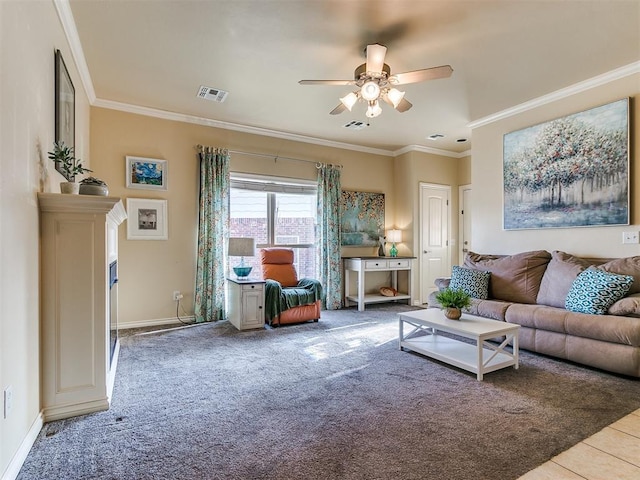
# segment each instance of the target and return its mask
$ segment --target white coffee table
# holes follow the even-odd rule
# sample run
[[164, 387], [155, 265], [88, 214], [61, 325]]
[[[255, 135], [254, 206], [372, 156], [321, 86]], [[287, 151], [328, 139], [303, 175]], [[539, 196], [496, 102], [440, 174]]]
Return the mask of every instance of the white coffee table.
[[[518, 344], [519, 325], [484, 318], [464, 313], [459, 320], [448, 320], [440, 309], [431, 308], [399, 314], [399, 348], [410, 350], [477, 374], [477, 380], [482, 381], [485, 373], [512, 366], [519, 369]], [[446, 332], [476, 341], [474, 345], [439, 334], [439, 332]], [[506, 335], [506, 340], [499, 344], [486, 342], [487, 340]], [[504, 350], [511, 342], [513, 351]], [[411, 330], [405, 333], [407, 326]]]

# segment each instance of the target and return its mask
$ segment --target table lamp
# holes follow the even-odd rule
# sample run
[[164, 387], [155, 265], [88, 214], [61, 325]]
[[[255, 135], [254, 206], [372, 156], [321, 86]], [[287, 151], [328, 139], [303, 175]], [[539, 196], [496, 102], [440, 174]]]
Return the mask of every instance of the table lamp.
[[401, 230], [397, 229], [393, 229], [388, 231], [387, 236], [387, 241], [392, 242], [392, 246], [389, 253], [391, 257], [397, 257], [398, 253], [397, 246], [396, 248], [396, 243], [400, 243], [402, 240], [402, 235]]
[[228, 256], [237, 256], [241, 257], [240, 263], [232, 269], [239, 280], [246, 279], [249, 275], [253, 267], [245, 265], [244, 260], [245, 256], [255, 256], [255, 243], [254, 238], [234, 237], [230, 237], [228, 244]]

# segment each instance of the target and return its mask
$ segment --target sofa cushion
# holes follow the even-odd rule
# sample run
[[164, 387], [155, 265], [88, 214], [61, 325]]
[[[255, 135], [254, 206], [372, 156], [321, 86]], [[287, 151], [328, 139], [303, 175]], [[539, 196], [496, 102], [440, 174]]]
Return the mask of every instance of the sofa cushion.
[[589, 262], [564, 252], [560, 251], [553, 251], [551, 254], [552, 257], [543, 276], [538, 294], [536, 303], [549, 306], [564, 308], [567, 294], [571, 287], [577, 275], [590, 266]]
[[[536, 305], [512, 304], [506, 311], [505, 319], [508, 323], [512, 323], [541, 332], [553, 332], [587, 338], [601, 341], [634, 346], [640, 346], [640, 318], [606, 315], [594, 315], [569, 311], [560, 308]], [[536, 351], [548, 353], [536, 347]]]
[[629, 294], [640, 293], [640, 256], [636, 256], [632, 257], [614, 259], [598, 266], [598, 268], [608, 272], [623, 275], [629, 275], [635, 278], [629, 290]]
[[565, 303], [565, 308], [571, 311], [599, 315], [605, 315], [611, 305], [623, 297], [628, 292], [633, 280], [633, 276], [614, 274], [592, 267], [585, 270], [578, 275], [572, 285], [567, 295]]
[[636, 316], [640, 317], [640, 294], [634, 294], [623, 298], [617, 301], [609, 307], [608, 313], [609, 315], [632, 316]]
[[490, 272], [466, 268], [458, 266], [453, 266], [451, 280], [448, 287], [453, 290], [462, 290], [471, 297], [479, 299], [487, 299], [490, 275]]
[[541, 281], [551, 256], [546, 250], [539, 250], [507, 256], [489, 255], [483, 255], [471, 252], [468, 253], [464, 263], [464, 267], [480, 270], [485, 270], [491, 272], [491, 276], [489, 284], [489, 298], [507, 301], [516, 303], [535, 304]]

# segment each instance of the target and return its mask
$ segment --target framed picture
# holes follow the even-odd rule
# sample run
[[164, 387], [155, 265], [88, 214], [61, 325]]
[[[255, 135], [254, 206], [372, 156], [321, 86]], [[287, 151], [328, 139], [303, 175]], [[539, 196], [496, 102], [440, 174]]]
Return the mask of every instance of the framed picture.
[[380, 238], [384, 236], [385, 214], [385, 194], [377, 193], [346, 191], [341, 191], [341, 210], [342, 246], [351, 247], [378, 246]]
[[168, 240], [167, 208], [167, 200], [144, 199], [134, 198], [127, 198], [127, 239], [134, 240]]
[[167, 190], [167, 173], [168, 164], [166, 160], [162, 160], [138, 157], [126, 156], [126, 187], [129, 188], [158, 190]]
[[[73, 148], [75, 154], [75, 90], [69, 74], [61, 54], [60, 50], [55, 50], [55, 142], [59, 143], [63, 142], [65, 146]], [[58, 162], [55, 169], [62, 173], [61, 167]]]
[[503, 225], [505, 230], [541, 228], [564, 228], [596, 226], [629, 225], [629, 98], [614, 102], [523, 129], [505, 134], [503, 150], [503, 188], [504, 208]]

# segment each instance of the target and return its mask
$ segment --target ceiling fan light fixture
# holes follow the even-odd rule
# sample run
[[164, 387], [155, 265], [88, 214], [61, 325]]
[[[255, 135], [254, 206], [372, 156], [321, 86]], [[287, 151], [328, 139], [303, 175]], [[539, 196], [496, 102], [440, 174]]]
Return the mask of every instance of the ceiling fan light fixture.
[[370, 118], [374, 118], [378, 116], [382, 113], [382, 110], [378, 102], [374, 100], [375, 101], [370, 101], [366, 113], [366, 117]]
[[369, 80], [362, 85], [360, 93], [362, 97], [369, 102], [377, 100], [380, 94], [380, 88], [377, 82]]
[[354, 106], [358, 99], [358, 95], [356, 92], [352, 92], [341, 98], [340, 99], [340, 100], [345, 107], [350, 111], [351, 111], [353, 106]]
[[391, 102], [393, 105], [396, 109], [402, 100], [405, 94], [405, 92], [400, 91], [395, 88], [391, 88], [387, 93], [387, 97]]

